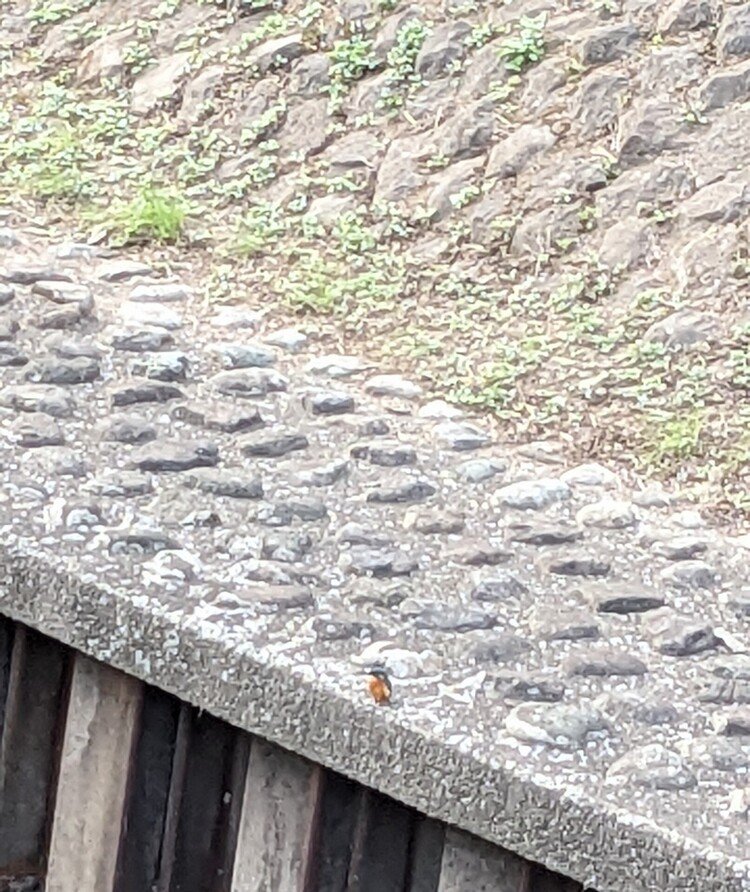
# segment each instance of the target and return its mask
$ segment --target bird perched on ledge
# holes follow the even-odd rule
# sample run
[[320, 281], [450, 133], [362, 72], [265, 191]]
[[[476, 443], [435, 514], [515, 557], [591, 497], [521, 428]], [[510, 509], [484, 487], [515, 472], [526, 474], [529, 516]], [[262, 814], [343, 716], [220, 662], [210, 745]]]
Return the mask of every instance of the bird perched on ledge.
[[390, 705], [392, 690], [392, 685], [385, 669], [381, 666], [374, 666], [366, 670], [370, 678], [368, 685], [368, 689], [371, 696], [378, 705]]

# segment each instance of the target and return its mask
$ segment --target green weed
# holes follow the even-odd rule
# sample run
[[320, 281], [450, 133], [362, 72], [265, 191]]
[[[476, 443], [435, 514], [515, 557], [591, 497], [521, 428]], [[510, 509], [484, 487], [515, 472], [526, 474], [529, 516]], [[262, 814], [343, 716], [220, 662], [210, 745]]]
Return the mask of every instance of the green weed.
[[500, 58], [504, 61], [505, 69], [517, 73], [538, 62], [543, 58], [545, 50], [544, 33], [544, 28], [546, 24], [546, 14], [543, 13], [535, 17], [522, 16], [518, 21], [515, 31], [509, 34], [502, 42], [499, 51]]
[[135, 197], [127, 201], [119, 201], [110, 209], [107, 216], [108, 227], [117, 241], [123, 244], [150, 242], [173, 243], [183, 235], [189, 208], [186, 201], [179, 195], [171, 190], [148, 186], [143, 188]]

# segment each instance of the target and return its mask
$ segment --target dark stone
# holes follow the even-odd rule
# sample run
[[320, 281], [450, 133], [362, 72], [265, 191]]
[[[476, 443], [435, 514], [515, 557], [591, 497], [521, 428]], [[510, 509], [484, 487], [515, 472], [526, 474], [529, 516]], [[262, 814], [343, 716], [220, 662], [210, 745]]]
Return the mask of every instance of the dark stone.
[[437, 490], [433, 485], [425, 481], [414, 481], [391, 487], [384, 487], [371, 491], [367, 496], [367, 502], [372, 503], [384, 504], [403, 503], [414, 503], [423, 501], [436, 494]]
[[338, 536], [338, 541], [345, 544], [354, 545], [365, 545], [374, 547], [392, 544], [389, 537], [380, 532], [365, 527], [355, 522], [347, 522], [340, 530]]
[[360, 435], [365, 436], [387, 436], [391, 431], [390, 425], [388, 423], [385, 419], [379, 419], [375, 418], [365, 422], [360, 426], [359, 431]]
[[518, 523], [508, 526], [508, 537], [511, 541], [538, 546], [565, 544], [579, 540], [583, 535], [583, 531], [575, 527], [564, 525]]
[[619, 591], [608, 589], [596, 589], [591, 592], [593, 602], [599, 613], [610, 613], [622, 615], [637, 613], [642, 613], [663, 607], [665, 603], [664, 596], [639, 590], [627, 591]]
[[325, 391], [314, 394], [309, 400], [309, 405], [313, 414], [318, 415], [335, 415], [348, 413], [354, 410], [355, 403], [353, 398], [349, 393], [338, 391]]
[[181, 479], [183, 484], [188, 487], [210, 495], [243, 500], [251, 500], [263, 498], [263, 488], [261, 480], [257, 478], [246, 478], [237, 473], [230, 470], [197, 469], [185, 474]]
[[180, 543], [166, 534], [158, 531], [146, 530], [145, 531], [117, 533], [111, 535], [110, 542], [110, 553], [115, 554], [152, 555], [164, 550], [176, 550], [180, 548]]
[[713, 631], [711, 625], [698, 619], [677, 614], [668, 608], [664, 608], [649, 615], [644, 622], [645, 629], [651, 636], [657, 649], [663, 654], [676, 657], [692, 655], [715, 649], [720, 643]]
[[396, 548], [375, 548], [365, 545], [357, 545], [352, 547], [347, 557], [349, 565], [353, 572], [359, 575], [372, 576], [376, 578], [386, 578], [410, 575], [418, 566], [418, 561]]
[[106, 439], [118, 442], [134, 445], [147, 443], [156, 439], [157, 433], [156, 428], [141, 417], [135, 416], [120, 416], [112, 419], [104, 435]]
[[150, 477], [140, 473], [131, 471], [115, 471], [106, 474], [92, 481], [89, 487], [92, 491], [104, 496], [130, 498], [148, 494], [153, 491], [153, 485]]
[[111, 342], [114, 349], [123, 351], [140, 353], [161, 350], [174, 345], [174, 337], [168, 332], [156, 330], [144, 330], [138, 331], [124, 332], [114, 335]]
[[237, 433], [251, 431], [262, 427], [264, 423], [259, 410], [253, 406], [248, 407], [231, 405], [225, 406], [219, 405], [213, 406], [200, 403], [189, 403], [175, 407], [171, 413], [173, 418], [191, 424], [226, 433]]
[[454, 608], [441, 605], [423, 609], [414, 617], [414, 624], [418, 629], [462, 633], [476, 630], [493, 628], [497, 623], [497, 618], [484, 612], [467, 608]]
[[474, 587], [471, 593], [471, 599], [482, 602], [502, 602], [509, 598], [515, 598], [527, 593], [529, 589], [508, 571], [496, 572], [491, 578], [482, 581]]
[[309, 443], [305, 436], [298, 434], [281, 434], [265, 433], [255, 438], [253, 442], [245, 443], [242, 447], [243, 454], [249, 457], [281, 457], [295, 451], [299, 451], [308, 447]]
[[173, 399], [183, 399], [184, 395], [181, 390], [168, 384], [156, 383], [145, 383], [125, 388], [114, 393], [112, 401], [114, 406], [121, 407], [144, 403], [163, 403]]
[[580, 54], [581, 62], [586, 65], [596, 65], [603, 64], [620, 59], [627, 53], [628, 49], [641, 36], [638, 28], [630, 24], [619, 24], [617, 25], [607, 25], [593, 30], [582, 35]]
[[602, 651], [585, 654], [573, 654], [565, 662], [564, 667], [566, 672], [572, 676], [596, 677], [640, 676], [646, 674], [648, 670], [646, 665], [639, 659], [631, 654], [613, 651]]
[[62, 388], [54, 385], [42, 385], [30, 384], [4, 388], [0, 393], [0, 406], [20, 412], [40, 412], [58, 418], [67, 418], [73, 414], [75, 403], [70, 394]]
[[398, 443], [385, 442], [381, 444], [369, 444], [352, 447], [350, 454], [354, 459], [365, 459], [376, 465], [384, 467], [396, 467], [416, 464], [417, 456], [415, 451], [412, 447]]
[[74, 327], [86, 318], [87, 314], [80, 305], [72, 305], [46, 311], [39, 316], [35, 323], [38, 328], [44, 330], [64, 330]]
[[164, 382], [181, 382], [187, 379], [190, 367], [190, 363], [186, 354], [179, 352], [167, 352], [145, 358], [134, 363], [132, 370], [134, 375]]
[[206, 441], [183, 442], [155, 444], [144, 448], [134, 455], [131, 463], [132, 467], [142, 471], [183, 471], [201, 467], [212, 467], [217, 465], [219, 460], [218, 449], [215, 444]]
[[11, 344], [6, 344], [0, 343], [0, 367], [21, 367], [26, 365], [29, 361], [29, 357], [23, 353], [15, 346]]
[[556, 575], [573, 576], [590, 576], [601, 577], [609, 574], [611, 565], [609, 561], [582, 554], [580, 555], [573, 555], [563, 558], [552, 559], [546, 565], [549, 572]]
[[574, 640], [595, 639], [599, 637], [600, 631], [599, 624], [595, 616], [583, 608], [559, 608], [553, 611], [547, 608], [540, 607], [532, 616], [530, 620], [532, 631], [547, 640]]
[[566, 689], [564, 685], [560, 682], [545, 678], [523, 677], [512, 675], [498, 676], [494, 681], [494, 690], [507, 700], [516, 701], [546, 703], [554, 703], [559, 702], [563, 699]]
[[80, 357], [67, 360], [46, 359], [36, 363], [26, 371], [24, 377], [32, 383], [58, 385], [74, 385], [93, 382], [100, 378], [100, 369], [99, 364], [96, 360], [84, 357]]
[[241, 371], [220, 372], [211, 378], [211, 382], [219, 393], [231, 396], [253, 398], [261, 397], [270, 393], [287, 391], [288, 380], [278, 373], [269, 369], [252, 368]]
[[247, 588], [243, 587], [241, 594], [243, 599], [260, 608], [260, 612], [275, 612], [291, 610], [304, 610], [314, 606], [314, 598], [309, 588], [296, 585], [263, 585]]
[[460, 544], [450, 549], [447, 553], [447, 558], [461, 564], [469, 566], [493, 566], [510, 561], [512, 554], [503, 548], [488, 542], [475, 541], [467, 538]]
[[298, 474], [298, 480], [303, 485], [319, 487], [326, 486], [331, 486], [339, 480], [344, 478], [348, 475], [350, 466], [348, 461], [340, 461], [334, 460], [324, 466], [302, 471]]
[[52, 418], [47, 415], [41, 414], [31, 414], [17, 419], [13, 426], [13, 437], [18, 445], [25, 448], [33, 448], [49, 446], [58, 446], [64, 444], [64, 435], [58, 423]]

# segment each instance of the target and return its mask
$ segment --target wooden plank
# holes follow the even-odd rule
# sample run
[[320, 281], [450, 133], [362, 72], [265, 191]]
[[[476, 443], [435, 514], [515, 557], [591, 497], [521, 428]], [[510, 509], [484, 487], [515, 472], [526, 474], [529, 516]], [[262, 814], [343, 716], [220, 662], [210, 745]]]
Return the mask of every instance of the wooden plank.
[[363, 788], [346, 892], [403, 892], [407, 879], [409, 852], [414, 812], [387, 796]]
[[81, 655], [76, 655], [71, 687], [68, 714], [63, 743], [45, 892], [110, 892], [114, 885], [131, 754], [135, 737], [142, 692], [142, 683]]
[[446, 831], [438, 892], [532, 892], [529, 882], [530, 865], [518, 856], [499, 847], [457, 829], [450, 828]]
[[2, 739], [6, 701], [8, 693], [8, 687], [13, 636], [13, 626], [10, 621], [0, 615], [0, 740]]
[[0, 872], [33, 874], [41, 871], [44, 864], [51, 817], [51, 801], [59, 757], [59, 745], [65, 713], [68, 651], [55, 642], [18, 624], [15, 628], [10, 662], [7, 671], [7, 691], [3, 732], [0, 744]]
[[322, 776], [319, 814], [313, 848], [311, 872], [304, 892], [345, 892], [354, 841], [354, 833], [361, 797], [361, 789], [353, 782], [333, 772], [325, 771]]
[[229, 892], [231, 885], [231, 869], [232, 853], [228, 849], [234, 795], [242, 796], [242, 789], [232, 790], [232, 779], [236, 776], [235, 755], [237, 747], [244, 746], [243, 733], [203, 712], [195, 718], [189, 742], [184, 784], [180, 801], [174, 860], [169, 888], [170, 892]]
[[175, 753], [181, 704], [177, 699], [150, 686], [145, 688], [137, 738], [133, 754], [123, 838], [120, 845], [119, 862], [115, 887], [116, 892], [141, 892], [152, 889], [159, 878], [161, 857]]
[[232, 892], [304, 892], [306, 879], [310, 874], [311, 847], [320, 794], [320, 770], [308, 761], [259, 739], [253, 739], [245, 784], [241, 823], [234, 866]]
[[172, 767], [166, 805], [165, 824], [163, 834], [156, 892], [168, 892], [171, 887], [176, 850], [177, 833], [179, 824], [180, 806], [187, 768], [187, 761], [190, 739], [196, 710], [181, 702], [179, 711]]
[[413, 831], [409, 857], [409, 881], [407, 885], [409, 892], [437, 892], [440, 879], [440, 869], [444, 844], [445, 828], [444, 823], [417, 814]]

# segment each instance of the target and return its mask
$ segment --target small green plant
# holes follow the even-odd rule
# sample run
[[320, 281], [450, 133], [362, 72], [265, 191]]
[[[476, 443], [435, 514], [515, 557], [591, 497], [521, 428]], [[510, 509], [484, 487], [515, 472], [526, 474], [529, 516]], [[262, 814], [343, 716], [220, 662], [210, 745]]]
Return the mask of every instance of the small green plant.
[[37, 0], [27, 14], [27, 18], [34, 23], [42, 25], [55, 24], [65, 21], [78, 13], [90, 8], [98, 0]]
[[372, 51], [372, 40], [358, 35], [354, 35], [346, 39], [336, 42], [329, 54], [330, 63], [329, 74], [330, 82], [326, 89], [330, 97], [332, 111], [338, 109], [344, 96], [348, 93], [352, 83], [360, 79], [368, 72], [376, 68], [378, 62]]
[[490, 22], [475, 25], [467, 36], [464, 41], [465, 45], [473, 49], [478, 49], [485, 45], [494, 37], [497, 32], [496, 27]]
[[171, 243], [176, 241], [183, 235], [185, 224], [189, 211], [186, 201], [172, 190], [146, 186], [131, 200], [117, 203], [108, 217], [111, 230], [116, 239], [124, 244], [151, 242]]
[[515, 31], [511, 32], [502, 42], [499, 50], [499, 54], [507, 70], [518, 73], [541, 60], [545, 53], [544, 30], [546, 23], [546, 13], [534, 17], [522, 16], [518, 21]]
[[386, 60], [387, 79], [380, 98], [380, 103], [383, 107], [391, 109], [398, 108], [404, 104], [410, 90], [420, 84], [420, 79], [415, 73], [416, 59], [430, 30], [422, 21], [414, 20], [406, 23], [397, 33], [394, 45], [388, 53]]
[[690, 458], [699, 454], [701, 449], [701, 436], [704, 430], [705, 420], [702, 412], [696, 411], [674, 415], [655, 414], [651, 416], [645, 433], [646, 443], [646, 455], [651, 464], [660, 465]]
[[269, 204], [260, 204], [251, 208], [241, 219], [233, 248], [234, 253], [248, 257], [258, 255], [285, 234], [287, 227], [282, 211], [277, 205]]
[[332, 232], [344, 252], [360, 254], [372, 250], [376, 244], [376, 239], [371, 230], [362, 220], [361, 216], [355, 211], [347, 211], [340, 215], [334, 224]]
[[480, 187], [474, 184], [470, 184], [462, 188], [456, 193], [449, 196], [450, 203], [456, 210], [461, 209], [467, 206], [481, 195], [482, 191]]

